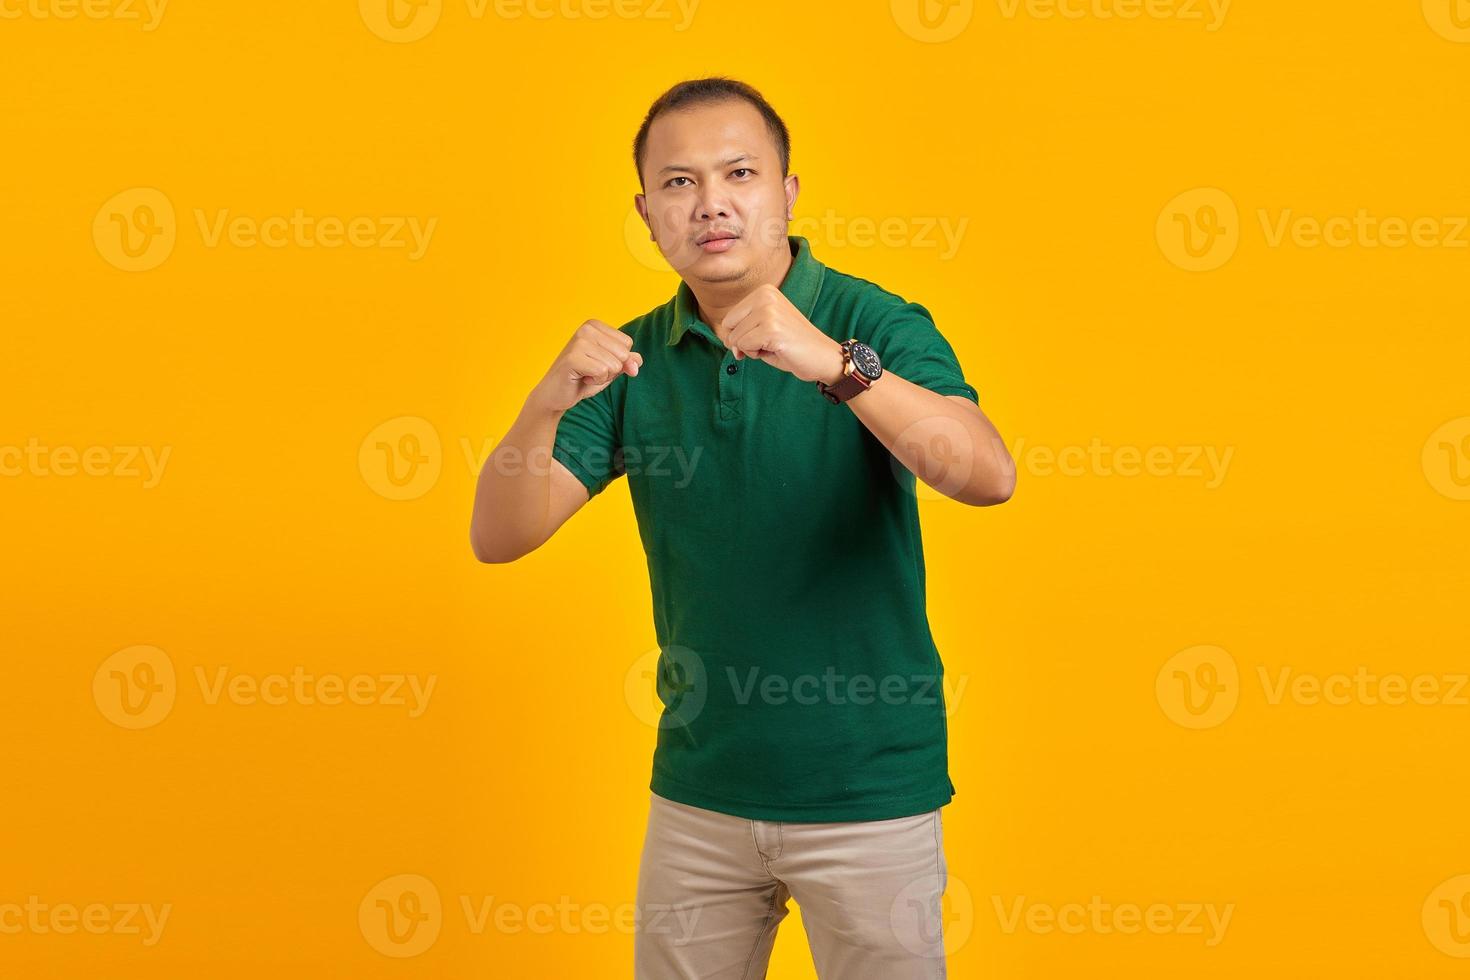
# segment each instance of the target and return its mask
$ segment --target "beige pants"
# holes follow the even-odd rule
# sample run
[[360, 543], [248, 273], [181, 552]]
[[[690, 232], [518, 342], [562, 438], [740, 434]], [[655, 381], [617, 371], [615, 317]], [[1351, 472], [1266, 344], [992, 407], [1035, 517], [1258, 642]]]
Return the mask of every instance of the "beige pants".
[[894, 819], [855, 822], [809, 823], [752, 820], [674, 802], [652, 794], [638, 882], [635, 980], [763, 980], [778, 926], [787, 913], [787, 898], [797, 901], [820, 980], [931, 980], [945, 977], [940, 902], [947, 880], [940, 810]]

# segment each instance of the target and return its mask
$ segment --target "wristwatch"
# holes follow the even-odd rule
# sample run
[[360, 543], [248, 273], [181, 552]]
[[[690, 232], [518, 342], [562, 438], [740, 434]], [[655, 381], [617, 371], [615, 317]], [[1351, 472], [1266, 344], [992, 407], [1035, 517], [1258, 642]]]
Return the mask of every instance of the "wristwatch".
[[883, 374], [878, 354], [869, 346], [854, 338], [841, 343], [844, 358], [843, 377], [834, 384], [829, 385], [821, 381], [816, 382], [818, 389], [831, 404], [840, 404], [869, 388]]

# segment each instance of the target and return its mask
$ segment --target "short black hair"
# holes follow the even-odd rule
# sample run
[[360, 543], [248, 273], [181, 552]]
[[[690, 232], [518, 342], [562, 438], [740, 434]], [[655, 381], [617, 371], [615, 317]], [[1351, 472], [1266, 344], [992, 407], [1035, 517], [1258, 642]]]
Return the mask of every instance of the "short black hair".
[[643, 184], [642, 167], [648, 134], [652, 124], [660, 115], [672, 111], [734, 99], [747, 101], [760, 112], [779, 151], [783, 178], [789, 174], [790, 148], [790, 135], [785, 123], [772, 107], [756, 89], [746, 83], [726, 77], [709, 77], [680, 82], [661, 95], [651, 106], [632, 145], [641, 188]]

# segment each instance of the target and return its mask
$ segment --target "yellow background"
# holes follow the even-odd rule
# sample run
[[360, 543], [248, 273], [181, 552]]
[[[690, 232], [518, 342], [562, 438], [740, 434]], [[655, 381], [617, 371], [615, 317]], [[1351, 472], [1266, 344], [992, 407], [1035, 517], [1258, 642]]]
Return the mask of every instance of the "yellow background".
[[[952, 977], [1463, 977], [1470, 946], [1442, 927], [1464, 893], [1467, 705], [1271, 700], [1260, 675], [1464, 674], [1468, 442], [1466, 247], [1306, 246], [1267, 234], [1280, 215], [1454, 219], [1466, 215], [1470, 50], [1446, 3], [1234, 2], [1222, 23], [1181, 0], [1128, 20], [1074, 0], [1075, 18], [994, 2], [927, 8], [941, 41], [899, 0], [830, 7], [702, 0], [683, 30], [678, 6], [643, 0], [624, 18], [569, 0], [545, 18], [446, 0], [421, 39], [393, 40], [379, 9], [350, 2], [170, 3], [154, 29], [112, 16], [51, 17], [67, 0], [5, 0], [0, 39], [2, 446], [169, 448], [157, 485], [123, 473], [61, 476], [30, 463], [0, 478], [5, 675], [0, 691], [0, 903], [172, 905], [160, 942], [122, 934], [0, 933], [0, 975], [23, 977], [611, 977], [631, 974], [632, 934], [606, 925], [633, 901], [655, 730], [624, 682], [654, 646], [647, 579], [624, 480], [593, 502], [539, 552], [507, 567], [476, 564], [466, 537], [476, 468], [576, 325], [590, 316], [620, 325], [673, 294], [626, 225], [636, 187], [628, 147], [649, 102], [675, 80], [726, 72], [760, 87], [792, 128], [802, 217], [819, 259], [927, 305], [1022, 465], [1016, 498], [995, 510], [924, 499], [930, 618], [958, 698], [949, 719], [955, 800], [945, 811]], [[293, 215], [437, 220], [427, 251], [208, 243], [195, 217]], [[196, 676], [433, 674], [429, 708], [207, 700]], [[1005, 929], [997, 912], [1024, 902], [1234, 906], [1225, 937]], [[381, 955], [358, 911], [381, 881], [424, 875], [443, 901], [433, 941], [411, 959]], [[114, 722], [103, 661], [141, 644], [160, 650], [177, 673], [167, 716], [135, 730]], [[147, 271], [119, 269], [104, 203], [135, 188], [157, 188], [173, 208], [174, 250]], [[1200, 729], [1176, 721], [1171, 658], [1202, 646], [1223, 650], [1238, 670], [1229, 716]], [[1168, 228], [1205, 220], [1196, 189], [1217, 188], [1237, 210], [1207, 271], [1181, 269]], [[1033, 449], [1167, 447], [1174, 470], [1128, 476], [1091, 462], [1061, 473]], [[572, 928], [471, 928], [460, 902], [572, 907]], [[958, 251], [861, 241], [860, 223], [968, 222]], [[378, 447], [423, 432], [421, 485], [394, 489]], [[779, 933], [771, 977], [814, 977], [797, 915]], [[1221, 481], [1189, 474], [1188, 446], [1232, 452]]]

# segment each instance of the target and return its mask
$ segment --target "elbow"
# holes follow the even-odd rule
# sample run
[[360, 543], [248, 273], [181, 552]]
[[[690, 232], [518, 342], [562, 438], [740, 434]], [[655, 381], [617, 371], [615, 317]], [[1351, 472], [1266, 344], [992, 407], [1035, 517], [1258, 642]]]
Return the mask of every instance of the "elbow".
[[523, 553], [514, 552], [506, 548], [487, 541], [472, 527], [470, 534], [470, 539], [472, 551], [477, 561], [487, 564], [508, 564], [523, 556]]
[[974, 506], [993, 506], [1007, 502], [1013, 496], [1016, 486], [1016, 474], [1013, 466], [979, 486], [970, 489], [968, 493], [958, 498], [964, 503]]
[[981, 495], [971, 502], [976, 506], [994, 506], [1007, 502], [1012, 496], [1014, 489], [1013, 485], [1006, 488], [1000, 488]]
[[1004, 503], [1010, 499], [1012, 494], [1012, 489], [996, 488], [998, 489], [976, 492], [957, 498], [961, 502], [971, 506], [984, 507], [993, 506]]

